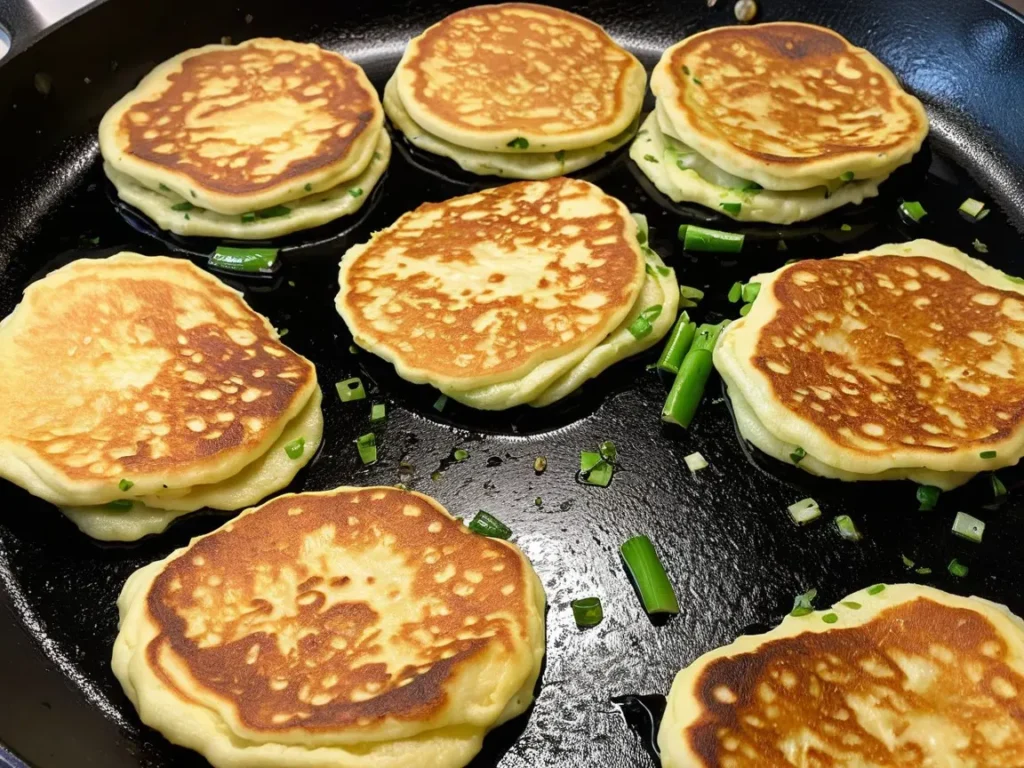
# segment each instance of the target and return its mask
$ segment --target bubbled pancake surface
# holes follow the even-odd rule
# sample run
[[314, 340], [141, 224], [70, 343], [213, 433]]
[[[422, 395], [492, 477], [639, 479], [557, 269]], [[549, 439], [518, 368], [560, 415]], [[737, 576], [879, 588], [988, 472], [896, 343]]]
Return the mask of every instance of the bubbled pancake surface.
[[905, 92], [890, 71], [870, 53], [854, 46], [834, 31], [807, 24], [782, 22], [747, 26], [723, 27], [693, 35], [666, 51], [652, 76], [652, 88], [682, 139], [725, 170], [773, 189], [803, 189], [853, 171], [859, 179], [884, 175], [907, 160], [919, 149], [929, 127], [920, 101]]
[[636, 225], [623, 205], [587, 182], [558, 177], [548, 181], [516, 183], [416, 208], [365, 244], [352, 248], [342, 260], [337, 308], [360, 345], [394, 363], [400, 375], [414, 382], [429, 382], [442, 389], [464, 390], [521, 377], [541, 362], [595, 346], [629, 313], [645, 278], [644, 260], [636, 237]]
[[[477, 6], [450, 15], [411, 41], [397, 69], [398, 92], [404, 107], [415, 122], [434, 135], [460, 146], [487, 151], [544, 152], [593, 146], [625, 131], [641, 107], [647, 77], [638, 59], [615, 43], [598, 25], [575, 14], [548, 7], [523, 3]], [[507, 144], [518, 137], [528, 139], [528, 148], [509, 148]]]
[[100, 129], [101, 151], [114, 168], [155, 189], [161, 183], [195, 205], [226, 214], [238, 214], [279, 204], [308, 194], [307, 184], [318, 192], [359, 174], [368, 163], [384, 119], [378, 96], [360, 67], [341, 56], [313, 45], [260, 37], [235, 46], [212, 45], [184, 52], [159, 66], [106, 113]]
[[248, 307], [241, 294], [184, 260], [125, 253], [104, 260], [77, 260], [28, 287], [22, 302], [0, 327], [0, 400], [0, 474], [49, 500], [67, 505], [102, 503], [123, 495], [117, 488], [121, 478], [134, 482], [133, 493], [140, 495], [224, 480], [261, 455], [306, 403], [317, 387], [314, 365], [282, 344], [268, 321]]

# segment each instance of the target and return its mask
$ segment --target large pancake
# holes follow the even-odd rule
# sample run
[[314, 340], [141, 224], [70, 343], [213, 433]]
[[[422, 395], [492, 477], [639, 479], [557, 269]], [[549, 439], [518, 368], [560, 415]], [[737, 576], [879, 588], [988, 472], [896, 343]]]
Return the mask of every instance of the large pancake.
[[896, 468], [922, 468], [944, 472], [977, 472], [1017, 464], [1024, 448], [1024, 285], [956, 250], [924, 239], [832, 259], [799, 262], [753, 279], [762, 285], [750, 315], [728, 326], [714, 352], [715, 365], [777, 438], [798, 447], [827, 465], [858, 474], [873, 474]]
[[530, 564], [513, 544], [472, 534], [429, 497], [387, 486], [282, 496], [246, 513], [163, 560], [141, 569], [128, 580], [118, 603], [122, 619], [111, 666], [144, 720], [174, 742], [199, 750], [214, 766], [462, 766], [478, 751], [485, 730], [526, 711], [544, 656], [544, 590]]
[[[282, 344], [268, 320], [251, 309], [239, 293], [185, 260], [123, 253], [108, 259], [75, 261], [27, 287], [22, 303], [0, 325], [0, 446], [0, 475], [53, 503], [68, 506], [104, 504], [118, 498], [145, 496], [219, 482], [232, 476], [269, 449], [318, 388], [314, 365]], [[118, 489], [122, 479], [134, 484], [127, 492]]]
[[651, 88], [680, 139], [726, 171], [774, 190], [805, 189], [835, 180], [851, 171], [857, 179], [882, 177], [908, 161], [918, 151], [928, 131], [928, 121], [920, 101], [904, 91], [892, 73], [868, 51], [856, 47], [832, 30], [793, 21], [746, 26], [721, 27], [696, 34], [667, 49], [652, 74]]
[[[599, 26], [579, 16], [555, 8], [523, 3], [477, 6], [453, 13], [410, 42], [396, 71], [398, 96], [412, 120], [431, 134], [460, 147], [493, 152], [551, 152], [591, 147], [621, 134], [632, 123], [641, 106], [647, 78], [641, 62], [614, 42]], [[517, 139], [526, 139], [528, 147], [509, 147]]]
[[383, 112], [377, 94], [360, 67], [341, 56], [312, 45], [271, 38], [255, 38], [236, 46], [210, 45], [184, 52], [158, 66], [104, 115], [98, 137], [103, 158], [116, 169], [155, 190], [165, 187], [199, 207], [225, 214], [239, 214], [264, 209], [329, 189], [360, 174], [369, 163], [383, 123]]
[[837, 768], [879, 768], [886, 766], [965, 768], [1016, 768], [1024, 764], [1024, 624], [1004, 607], [975, 597], [965, 598], [916, 584], [877, 586], [853, 594], [828, 610], [785, 619], [779, 627], [763, 635], [742, 637], [732, 644], [703, 655], [676, 676], [658, 737], [664, 768], [765, 768], [769, 766], [833, 766]]
[[593, 349], [622, 321], [633, 306], [645, 279], [645, 261], [636, 237], [637, 225], [621, 203], [587, 182], [558, 177], [548, 181], [515, 183], [438, 203], [427, 203], [401, 217], [395, 224], [349, 250], [342, 259], [336, 305], [358, 344], [393, 363], [401, 377], [417, 383], [429, 383], [442, 390], [462, 392], [523, 377], [542, 363]]

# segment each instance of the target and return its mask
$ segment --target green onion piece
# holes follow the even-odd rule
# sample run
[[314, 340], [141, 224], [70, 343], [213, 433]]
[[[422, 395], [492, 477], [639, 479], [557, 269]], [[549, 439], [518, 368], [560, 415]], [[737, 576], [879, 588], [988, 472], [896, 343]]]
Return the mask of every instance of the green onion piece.
[[612, 441], [604, 441], [599, 447], [599, 452], [604, 460], [611, 463], [615, 462], [617, 458], [617, 451], [616, 447]]
[[779, 251], [787, 251], [788, 247], [785, 241], [780, 239], [777, 243], [776, 249]]
[[196, 207], [192, 203], [187, 201], [182, 202], [178, 203], [171, 206], [172, 210], [181, 212], [190, 211]]
[[796, 524], [801, 525], [805, 524], [821, 516], [821, 511], [817, 502], [812, 498], [806, 498], [786, 507], [789, 513]]
[[543, 501], [541, 497], [536, 497], [534, 501], [535, 506], [539, 507], [543, 505]]
[[363, 189], [356, 187], [348, 190], [349, 195], [354, 198], [357, 198], [363, 195]]
[[679, 605], [664, 568], [651, 541], [647, 536], [642, 535], [631, 538], [621, 545], [620, 551], [627, 568], [637, 586], [644, 607], [648, 614], [665, 613], [675, 614], [679, 612]]
[[158, 188], [162, 191], [169, 192], [172, 190], [169, 187], [162, 183], [160, 183]]
[[655, 163], [659, 163], [658, 159], [654, 156], [650, 154], [645, 154], [643, 157], [644, 160], [650, 162]]
[[609, 485], [613, 472], [613, 467], [598, 452], [582, 451], [580, 455], [580, 476], [588, 484], [605, 487]]
[[994, 450], [987, 450], [982, 452], [978, 455], [983, 459], [992, 459], [997, 457], [997, 452]]
[[918, 222], [927, 215], [927, 212], [919, 202], [915, 201], [905, 201], [900, 204], [900, 209], [904, 215], [913, 221]]
[[984, 254], [989, 252], [988, 246], [977, 238], [975, 238], [973, 242], [973, 246], [977, 252]]
[[704, 252], [737, 253], [742, 251], [745, 235], [720, 231], [686, 224], [679, 226], [678, 239], [683, 242], [685, 250]]
[[447, 395], [441, 394], [438, 398], [433, 405], [434, 410], [442, 413], [447, 404], [448, 400]]
[[539, 474], [544, 472], [546, 470], [548, 463], [546, 457], [540, 456], [535, 458], [533, 465], [534, 471]]
[[689, 66], [683, 65], [682, 67], [682, 71], [685, 75], [689, 76], [690, 75], [690, 71], [688, 67]]
[[862, 608], [862, 606], [860, 603], [853, 601], [842, 601], [840, 605], [850, 608], [854, 610], [858, 610]]
[[341, 401], [348, 402], [362, 400], [366, 398], [366, 392], [360, 378], [356, 377], [336, 383], [336, 390]]
[[853, 229], [851, 225], [846, 223], [845, 223], [840, 226], [841, 231], [845, 232], [849, 232]]
[[564, 163], [566, 152], [565, 150], [560, 150], [553, 154], [555, 158], [559, 163]]
[[470, 456], [469, 452], [464, 449], [455, 449], [453, 453], [453, 457], [456, 462], [461, 462], [465, 460]]
[[440, 470], [436, 470], [430, 474], [431, 480], [434, 482], [438, 482], [443, 478], [443, 474]]
[[937, 487], [928, 485], [919, 485], [916, 492], [916, 497], [919, 503], [919, 511], [928, 511], [934, 509], [938, 502], [942, 490]]
[[979, 544], [982, 540], [985, 528], [985, 523], [979, 519], [962, 512], [958, 512], [953, 522], [952, 531], [955, 535]]
[[876, 584], [866, 590], [868, 595], [876, 595], [880, 593], [885, 590], [886, 586], [885, 584]]
[[987, 212], [985, 209], [985, 204], [973, 198], [968, 198], [959, 206], [959, 211], [965, 214], [971, 218], [977, 220], [984, 217], [982, 214]]
[[906, 568], [910, 569], [914, 567], [915, 562], [906, 556], [901, 554], [901, 558], [903, 563]]
[[861, 540], [862, 536], [851, 517], [847, 515], [840, 515], [835, 518], [837, 527], [842, 538], [849, 541], [857, 541]]
[[699, 302], [703, 299], [705, 295], [704, 291], [688, 286], [680, 286], [680, 300], [679, 307], [682, 309], [693, 308], [697, 306]]
[[739, 313], [741, 317], [746, 317], [752, 309], [753, 304], [747, 303], [740, 308]]
[[529, 148], [529, 142], [526, 138], [522, 137], [517, 137], [507, 143], [507, 147], [515, 149], [525, 149]]
[[806, 457], [806, 452], [803, 448], [798, 446], [794, 450], [790, 455], [790, 457], [794, 464], [799, 464], [802, 459]]
[[370, 422], [377, 422], [385, 420], [386, 416], [386, 405], [383, 403], [374, 403], [371, 408]]
[[948, 572], [954, 576], [962, 578], [967, 575], [969, 568], [962, 564], [954, 557], [948, 565]]
[[284, 337], [289, 333], [289, 329], [288, 328], [284, 328], [278, 331], [278, 337], [279, 339]]
[[209, 262], [210, 266], [232, 271], [245, 272], [269, 272], [275, 264], [278, 256], [278, 249], [268, 248], [239, 248], [223, 246], [218, 246], [214, 254], [210, 257]]
[[762, 185], [752, 181], [748, 181], [739, 189], [742, 191], [759, 191], [764, 189]]
[[695, 473], [709, 466], [706, 460], [700, 452], [696, 452], [684, 457], [684, 462], [693, 475]]
[[742, 296], [743, 284], [737, 280], [731, 287], [727, 295], [727, 299], [732, 303], [736, 303], [739, 302]]
[[629, 332], [638, 340], [644, 338], [652, 332], [653, 326], [649, 320], [641, 314], [632, 322], [628, 328]]
[[835, 624], [838, 620], [838, 615], [834, 613], [828, 613], [822, 616], [822, 621], [828, 624]]
[[468, 526], [474, 532], [484, 536], [506, 540], [511, 537], [512, 531], [504, 523], [494, 516], [485, 511], [481, 510], [475, 516]]
[[915, 573], [922, 575], [929, 575], [932, 573], [932, 569], [928, 567], [919, 567], [915, 569]]
[[312, 192], [312, 184], [310, 183], [306, 183], [303, 188], [305, 192]]
[[300, 458], [304, 454], [305, 437], [300, 437], [284, 445], [284, 450], [288, 457], [293, 460]]
[[603, 618], [603, 610], [601, 602], [598, 597], [590, 597], [572, 601], [571, 606], [575, 621], [578, 627], [590, 627], [595, 626], [601, 622]]
[[131, 509], [135, 503], [129, 499], [117, 499], [119, 500], [114, 500], [104, 505], [104, 509], [115, 511], [125, 511]]
[[130, 490], [134, 486], [134, 482], [126, 479], [121, 479], [118, 485], [119, 489], [123, 492]]
[[697, 329], [696, 324], [690, 321], [688, 314], [684, 311], [680, 315], [664, 348], [656, 364], [658, 369], [674, 374], [678, 373], [679, 367], [691, 345]]
[[353, 355], [355, 355], [359, 353], [359, 348], [354, 345], [349, 345], [348, 352]]
[[720, 203], [720, 207], [727, 213], [733, 215], [737, 215], [741, 212], [742, 204], [737, 202], [727, 202], [725, 203]]
[[691, 77], [693, 83], [699, 86], [702, 86], [702, 81], [696, 77]]
[[360, 436], [356, 440], [357, 448], [363, 464], [368, 465], [377, 462], [377, 450], [375, 434], [371, 432]]
[[649, 227], [646, 215], [637, 213], [631, 213], [632, 218], [636, 224], [637, 228], [637, 233], [636, 235], [638, 243], [642, 246], [646, 246], [649, 239]]
[[759, 294], [760, 288], [761, 287], [760, 283], [754, 282], [743, 285], [741, 295], [743, 301], [752, 304]]
[[998, 476], [993, 473], [990, 477], [991, 484], [994, 496], [999, 497], [1007, 495], [1007, 490], [1005, 486]]
[[813, 588], [806, 592], [795, 597], [793, 608], [789, 615], [796, 617], [808, 615], [814, 611], [813, 603], [817, 595], [817, 590]]
[[699, 406], [712, 366], [712, 352], [722, 331], [729, 321], [724, 321], [717, 325], [702, 324], [696, 331], [694, 341], [682, 361], [662, 412], [662, 421], [685, 427], [689, 426]]
[[651, 322], [659, 317], [663, 310], [663, 305], [653, 305], [641, 311], [641, 316]]
[[856, 174], [852, 171], [848, 171], [843, 173], [839, 177], [841, 181], [848, 182], [853, 180]]

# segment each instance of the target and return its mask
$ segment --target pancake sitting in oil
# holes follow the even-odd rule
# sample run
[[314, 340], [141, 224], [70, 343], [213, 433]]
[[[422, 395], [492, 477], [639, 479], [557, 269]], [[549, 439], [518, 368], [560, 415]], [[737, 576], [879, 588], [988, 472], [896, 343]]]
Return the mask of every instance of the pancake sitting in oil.
[[585, 181], [558, 178], [546, 181], [520, 182], [437, 203], [423, 204], [365, 243], [351, 248], [342, 259], [336, 304], [356, 343], [394, 364], [400, 376], [415, 383], [428, 383], [457, 400], [475, 408], [497, 410], [521, 404], [546, 405], [565, 396], [614, 363], [653, 345], [673, 326], [680, 295], [674, 272], [638, 239], [641, 227], [621, 203]]
[[587, 167], [632, 137], [647, 83], [643, 66], [593, 22], [559, 9], [524, 3], [508, 3], [470, 8], [450, 15], [411, 41], [384, 93], [384, 106], [391, 121], [416, 148], [450, 158], [471, 173], [526, 179], [546, 179]]
[[695, 202], [741, 221], [761, 221], [784, 224], [810, 219], [849, 203], [857, 204], [878, 194], [879, 184], [920, 149], [929, 127], [921, 102], [904, 91], [890, 70], [866, 50], [858, 48], [833, 31], [808, 24], [781, 22], [712, 29], [689, 37], [665, 51], [650, 80], [656, 103], [630, 150], [631, 157], [659, 190], [676, 202]]
[[22, 301], [0, 326], [0, 441], [0, 476], [57, 505], [88, 535], [105, 540], [130, 540], [163, 530], [175, 517], [205, 507], [234, 510], [248, 506], [287, 485], [316, 452], [323, 430], [317, 374], [311, 363], [282, 344], [270, 323], [246, 304], [241, 294], [184, 260], [124, 253], [104, 260], [77, 260], [29, 286]]
[[479, 751], [486, 731], [524, 712], [532, 701], [545, 650], [543, 587], [528, 560], [514, 544], [474, 534], [427, 496], [390, 487], [370, 487], [283, 496], [251, 510], [163, 560], [147, 565], [130, 576], [119, 598], [120, 630], [113, 651], [112, 669], [143, 720], [173, 742], [200, 752], [216, 768], [408, 768], [461, 768]]
[[837, 768], [865, 768], [875, 766], [1013, 768], [1024, 764], [1024, 626], [1007, 608], [976, 597], [963, 598], [922, 585], [878, 585], [851, 595], [827, 611], [797, 611], [765, 635], [742, 637], [732, 644], [705, 654], [679, 673], [672, 686], [658, 738], [664, 768], [755, 768], [828, 765]]
[[246, 239], [266, 239], [317, 226], [359, 210], [386, 169], [391, 148], [378, 95], [360, 67], [340, 55], [313, 45], [260, 37], [238, 45], [210, 45], [186, 51], [158, 66], [108, 111], [101, 122], [99, 136], [105, 171], [121, 198], [153, 219], [160, 227], [178, 234]]

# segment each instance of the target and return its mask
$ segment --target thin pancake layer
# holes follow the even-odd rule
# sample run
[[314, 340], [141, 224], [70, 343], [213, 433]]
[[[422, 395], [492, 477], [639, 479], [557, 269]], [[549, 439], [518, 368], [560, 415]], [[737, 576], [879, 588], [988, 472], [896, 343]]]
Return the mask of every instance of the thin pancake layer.
[[144, 721], [175, 741], [196, 748], [216, 765], [331, 765], [377, 765], [376, 752], [384, 765], [408, 765], [416, 758], [438, 766], [461, 766], [478, 750], [482, 732], [527, 709], [544, 654], [544, 591], [530, 564], [514, 545], [473, 534], [428, 497], [394, 488], [340, 488], [330, 492], [283, 496], [251, 511], [130, 578], [119, 601], [121, 628], [114, 650], [113, 667]]
[[750, 314], [729, 326], [713, 354], [716, 366], [752, 407], [759, 421], [782, 441], [800, 446], [825, 464], [854, 473], [873, 474], [895, 468], [925, 468], [939, 471], [976, 472], [1016, 464], [1024, 448], [1024, 286], [981, 262], [932, 241], [920, 240], [827, 260], [799, 262], [755, 279], [762, 287]]
[[294, 232], [313, 228], [358, 211], [369, 198], [370, 194], [388, 166], [391, 153], [391, 143], [387, 130], [381, 130], [371, 161], [359, 175], [333, 188], [288, 202], [286, 214], [269, 217], [255, 217], [244, 215], [229, 215], [198, 207], [171, 192], [150, 189], [123, 173], [116, 170], [108, 163], [104, 163], [104, 172], [114, 185], [121, 199], [142, 211], [161, 228], [185, 236], [200, 236], [235, 239], [270, 239]]
[[396, 72], [398, 96], [411, 118], [431, 134], [457, 146], [491, 152], [550, 152], [592, 147], [625, 131], [641, 108], [647, 78], [640, 61], [615, 43], [599, 26], [579, 16], [554, 8], [523, 3], [509, 3], [464, 9], [447, 17], [410, 42]]
[[263, 209], [333, 187], [360, 174], [370, 161], [383, 123], [383, 112], [377, 94], [360, 67], [342, 56], [311, 45], [270, 38], [255, 38], [236, 46], [210, 45], [184, 52], [158, 66], [104, 115], [99, 131], [101, 154], [115, 169], [156, 190], [164, 186], [197, 206], [226, 214], [238, 214]]
[[667, 50], [652, 74], [652, 90], [676, 129], [678, 137], [721, 168], [775, 190], [804, 189], [834, 180], [849, 172], [857, 179], [882, 177], [909, 160], [919, 149], [929, 128], [921, 102], [904, 91], [892, 73], [868, 51], [856, 47], [832, 30], [802, 23], [782, 22], [748, 26], [722, 27], [695, 34]]
[[317, 389], [314, 365], [282, 344], [268, 320], [251, 309], [238, 292], [184, 260], [123, 253], [108, 259], [75, 261], [26, 288], [23, 301], [0, 327], [0, 401], [0, 475], [53, 503], [66, 506], [104, 504], [125, 495], [118, 485], [129, 480], [133, 496], [216, 483], [234, 475], [268, 450]]
[[636, 237], [637, 225], [621, 203], [587, 182], [558, 177], [546, 182], [521, 182], [417, 208], [365, 243], [349, 250], [342, 259], [336, 305], [358, 344], [393, 363], [401, 376], [416, 383], [430, 383], [442, 391], [462, 391], [521, 378], [545, 361], [592, 350], [619, 324], [633, 306], [645, 278], [644, 259]]
[[658, 738], [664, 768], [763, 768], [767, 766], [832, 766], [850, 768], [881, 766], [1012, 768], [1024, 764], [1024, 624], [1004, 607], [978, 598], [964, 598], [917, 584], [877, 586], [853, 594], [828, 610], [785, 619], [779, 627], [763, 635], [742, 637], [732, 644], [704, 655], [678, 674], [672, 686]]

